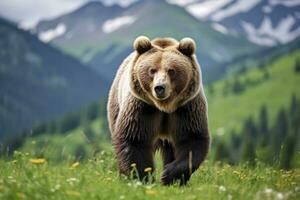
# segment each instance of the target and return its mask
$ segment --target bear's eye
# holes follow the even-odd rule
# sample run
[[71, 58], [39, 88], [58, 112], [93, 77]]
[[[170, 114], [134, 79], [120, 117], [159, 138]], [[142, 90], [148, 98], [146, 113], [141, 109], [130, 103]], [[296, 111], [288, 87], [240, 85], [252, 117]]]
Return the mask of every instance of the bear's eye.
[[169, 76], [174, 76], [176, 72], [175, 71], [174, 69], [168, 69], [168, 72]]
[[152, 76], [158, 71], [154, 68], [150, 68], [149, 70], [149, 74]]

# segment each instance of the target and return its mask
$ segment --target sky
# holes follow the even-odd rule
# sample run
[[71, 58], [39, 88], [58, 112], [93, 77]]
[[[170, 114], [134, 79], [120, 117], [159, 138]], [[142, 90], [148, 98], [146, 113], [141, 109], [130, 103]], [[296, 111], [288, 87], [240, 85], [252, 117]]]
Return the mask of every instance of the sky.
[[[33, 27], [36, 23], [42, 19], [50, 19], [60, 15], [64, 13], [69, 12], [79, 7], [83, 4], [92, 0], [0, 0], [0, 15], [10, 20], [18, 23], [22, 27], [26, 29]], [[116, 3], [120, 4], [122, 6], [126, 6], [137, 0], [102, 0], [106, 5], [110, 5]]]

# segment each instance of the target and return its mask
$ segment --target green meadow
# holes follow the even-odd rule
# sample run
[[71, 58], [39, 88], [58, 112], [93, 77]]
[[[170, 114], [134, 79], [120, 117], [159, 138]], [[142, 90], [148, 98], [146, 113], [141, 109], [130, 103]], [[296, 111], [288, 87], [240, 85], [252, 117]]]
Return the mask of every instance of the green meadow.
[[193, 174], [190, 182], [185, 186], [180, 186], [176, 184], [172, 186], [162, 186], [159, 182], [159, 175], [161, 171], [161, 166], [159, 162], [153, 177], [157, 180], [153, 183], [149, 184], [130, 179], [119, 175], [116, 168], [113, 155], [111, 151], [102, 151], [97, 157], [80, 162], [72, 162], [66, 161], [59, 164], [53, 164], [50, 159], [40, 160], [32, 160], [32, 155], [27, 153], [15, 152], [14, 158], [10, 161], [0, 161], [0, 199], [110, 199], [214, 199], [293, 199], [299, 199], [300, 195], [300, 169], [295, 169], [287, 171], [277, 169], [259, 164], [252, 169], [248, 165], [232, 166], [225, 164], [205, 162], [198, 171]]

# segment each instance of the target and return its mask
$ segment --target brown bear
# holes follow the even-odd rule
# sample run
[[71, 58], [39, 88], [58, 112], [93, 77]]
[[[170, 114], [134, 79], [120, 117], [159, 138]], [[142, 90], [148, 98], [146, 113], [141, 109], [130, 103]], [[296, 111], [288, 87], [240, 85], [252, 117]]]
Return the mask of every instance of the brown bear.
[[171, 184], [178, 180], [182, 184], [186, 184], [192, 174], [204, 160], [208, 152], [210, 144], [210, 139], [208, 127], [207, 103], [203, 88], [200, 68], [195, 55], [196, 44], [191, 38], [184, 38], [179, 42], [172, 38], [160, 38], [150, 41], [146, 36], [140, 36], [134, 42], [133, 46], [135, 51], [126, 58], [121, 65], [114, 80], [109, 94], [108, 105], [108, 117], [110, 130], [112, 134], [112, 140], [120, 172], [128, 176], [135, 165], [140, 179], [144, 177], [148, 174], [146, 168], [154, 169], [153, 157], [156, 150], [160, 149], [162, 156], [164, 168], [161, 177], [161, 183], [165, 185]]

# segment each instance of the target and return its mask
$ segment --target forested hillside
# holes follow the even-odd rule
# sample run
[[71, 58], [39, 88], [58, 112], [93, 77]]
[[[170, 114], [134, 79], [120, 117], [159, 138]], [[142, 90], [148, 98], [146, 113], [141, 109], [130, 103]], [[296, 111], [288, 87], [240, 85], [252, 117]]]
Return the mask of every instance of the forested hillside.
[[21, 131], [34, 125], [54, 118], [67, 112], [74, 111], [106, 96], [108, 86], [107, 81], [92, 70], [75, 59], [46, 44], [39, 41], [36, 37], [25, 31], [18, 29], [16, 25], [0, 18], [0, 117], [0, 141], [10, 138]]

